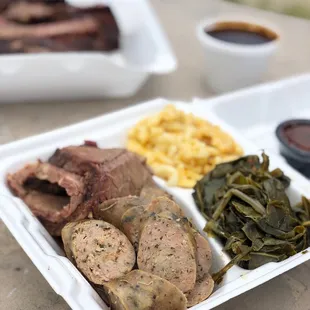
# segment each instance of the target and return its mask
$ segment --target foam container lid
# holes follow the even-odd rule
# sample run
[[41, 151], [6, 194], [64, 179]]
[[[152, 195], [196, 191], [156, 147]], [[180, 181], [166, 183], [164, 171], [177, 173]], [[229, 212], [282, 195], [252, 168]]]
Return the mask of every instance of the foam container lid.
[[[16, 239], [55, 291], [64, 298], [73, 310], [96, 310], [108, 308], [86, 280], [66, 257], [58, 245], [27, 207], [20, 199], [13, 197], [5, 182], [7, 173], [16, 171], [27, 163], [34, 161], [39, 158], [45, 160], [54, 152], [56, 148], [68, 145], [79, 145], [85, 140], [93, 140], [98, 142], [99, 147], [105, 148], [116, 147], [124, 147], [128, 130], [138, 121], [142, 118], [160, 111], [166, 105], [172, 102], [161, 98], [148, 102], [61, 129], [44, 134], [8, 144], [0, 147], [0, 157], [1, 161], [0, 174], [0, 216]], [[269, 263], [254, 270], [247, 270], [235, 266], [228, 271], [220, 285], [215, 287], [213, 294], [205, 301], [190, 309], [211, 309], [238, 295], [259, 285], [306, 261], [310, 258], [310, 249], [297, 254], [279, 263]], [[155, 177], [155, 181], [173, 195], [186, 214], [193, 222], [201, 233], [209, 240], [213, 255], [213, 262], [211, 273], [216, 272], [230, 261], [230, 257], [223, 250], [223, 245], [215, 238], [208, 237], [203, 231], [206, 222], [196, 207], [192, 197], [192, 190], [166, 186], [164, 181]], [[243, 148], [246, 154], [261, 154], [261, 149], [250, 142], [235, 129], [210, 111], [207, 104], [188, 104], [180, 102], [175, 102], [176, 107], [186, 112], [190, 112], [222, 127], [222, 129], [230, 133]], [[280, 167], [293, 181], [287, 193], [292, 204], [298, 202], [301, 195], [307, 195], [310, 183], [306, 179], [285, 163], [283, 159], [275, 154], [271, 154], [270, 159], [272, 168]], [[248, 99], [251, 103], [251, 93], [249, 91]], [[237, 92], [233, 97], [237, 99], [239, 95]]]
[[151, 74], [168, 74], [177, 68], [177, 62], [167, 38], [148, 0], [94, 0], [90, 1], [84, 0], [67, 0], [68, 3], [78, 7], [82, 7], [99, 4], [105, 4], [109, 5], [119, 27], [121, 36], [120, 43], [120, 49], [112, 52], [78, 52], [56, 53], [24, 54], [0, 54], [0, 103], [59, 100], [86, 100], [99, 99], [103, 97], [127, 97], [135, 94]]

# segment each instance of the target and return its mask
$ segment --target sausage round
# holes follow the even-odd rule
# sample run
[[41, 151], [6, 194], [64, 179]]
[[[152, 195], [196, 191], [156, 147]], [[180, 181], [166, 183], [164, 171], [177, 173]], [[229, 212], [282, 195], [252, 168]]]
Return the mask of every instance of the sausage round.
[[202, 278], [207, 274], [208, 274], [212, 264], [212, 254], [210, 246], [208, 241], [198, 232], [197, 231], [194, 235], [197, 248], [196, 257], [197, 255], [197, 278], [198, 280]]
[[167, 197], [163, 196], [153, 199], [151, 202], [147, 207], [146, 210], [151, 213], [152, 212], [158, 214], [165, 211], [168, 211], [178, 216], [183, 217], [184, 217], [184, 214], [181, 208], [172, 200]]
[[156, 185], [156, 184], [152, 179], [150, 183], [149, 181], [142, 189], [140, 193], [140, 197], [147, 203], [149, 203], [154, 199], [161, 196], [167, 196], [165, 197], [169, 198], [173, 197]]
[[190, 233], [184, 230], [182, 222], [174, 219], [166, 214], [151, 215], [143, 227], [140, 238], [137, 260], [139, 269], [155, 274], [169, 281], [175, 285], [183, 292], [187, 292], [194, 288], [196, 280], [197, 265], [196, 264], [195, 249], [192, 242]]
[[136, 206], [138, 207], [133, 207], [126, 211], [123, 215], [121, 221], [121, 230], [123, 231], [134, 247], [137, 252], [138, 249], [139, 240], [140, 232], [140, 227], [141, 227], [144, 220], [146, 214], [145, 212], [145, 208], [142, 206]]
[[130, 310], [134, 309], [139, 310], [186, 310], [187, 301], [185, 296], [176, 286], [162, 278], [152, 274], [139, 270], [132, 271], [122, 278], [111, 281], [104, 285], [105, 290], [110, 300], [111, 310]]
[[128, 196], [126, 197], [116, 198], [105, 201], [98, 205], [93, 208], [93, 214], [95, 219], [103, 220], [111, 224], [120, 229], [121, 227], [121, 219], [124, 213], [129, 209], [133, 207], [143, 205], [142, 199], [136, 196]]
[[113, 279], [121, 277], [132, 270], [136, 259], [133, 247], [127, 238], [122, 232], [112, 225], [106, 222], [98, 220], [86, 220], [76, 224], [73, 228], [73, 232], [71, 238], [71, 249], [77, 266], [86, 277], [92, 282], [96, 284], [102, 284]]
[[71, 236], [72, 238], [73, 228], [79, 223], [77, 222], [69, 222], [71, 223], [67, 223], [61, 231], [61, 235], [64, 246], [64, 248], [66, 255], [71, 262], [74, 263], [75, 263], [74, 257], [72, 251], [72, 241]]
[[205, 276], [196, 282], [194, 289], [186, 293], [187, 301], [187, 307], [191, 307], [199, 303], [208, 298], [211, 294], [213, 290], [214, 286], [214, 282], [212, 278], [209, 274], [206, 274]]

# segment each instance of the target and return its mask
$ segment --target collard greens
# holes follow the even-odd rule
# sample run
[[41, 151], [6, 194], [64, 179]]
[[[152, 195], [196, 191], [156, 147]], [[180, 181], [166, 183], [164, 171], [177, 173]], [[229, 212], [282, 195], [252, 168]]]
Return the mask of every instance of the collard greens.
[[258, 156], [246, 156], [232, 162], [221, 164], [195, 184], [193, 197], [202, 214], [208, 221], [204, 231], [217, 235], [225, 245], [224, 249], [232, 256], [232, 261], [220, 271], [214, 275], [214, 281], [220, 282], [226, 271], [235, 264], [247, 269], [253, 269], [270, 262], [279, 262], [307, 248], [309, 244], [308, 227], [310, 227], [310, 202], [303, 197], [301, 203], [292, 207], [285, 191], [290, 186], [290, 179], [279, 169], [269, 171], [269, 158], [264, 153], [262, 163]]

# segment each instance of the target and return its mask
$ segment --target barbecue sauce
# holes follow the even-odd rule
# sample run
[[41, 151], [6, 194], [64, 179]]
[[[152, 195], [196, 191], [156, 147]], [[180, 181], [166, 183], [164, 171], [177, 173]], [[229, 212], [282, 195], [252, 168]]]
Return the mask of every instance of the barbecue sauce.
[[277, 39], [278, 35], [274, 32], [262, 26], [251, 24], [244, 22], [219, 22], [214, 25], [211, 29], [205, 29], [205, 33], [210, 36], [218, 40], [230, 43], [238, 44], [243, 45], [259, 45], [263, 44], [268, 43]]
[[310, 124], [292, 124], [294, 125], [289, 125], [283, 129], [283, 133], [289, 144], [298, 148], [304, 151], [310, 151]]

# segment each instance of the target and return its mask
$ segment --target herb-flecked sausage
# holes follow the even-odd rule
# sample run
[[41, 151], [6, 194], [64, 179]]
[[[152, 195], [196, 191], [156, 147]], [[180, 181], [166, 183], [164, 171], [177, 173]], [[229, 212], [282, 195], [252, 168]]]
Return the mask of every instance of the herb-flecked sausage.
[[199, 232], [195, 232], [194, 236], [195, 238], [197, 249], [196, 255], [197, 257], [197, 278], [198, 280], [202, 278], [207, 274], [208, 274], [212, 264], [212, 254], [210, 246], [208, 240], [205, 239]]
[[74, 257], [72, 251], [72, 238], [73, 228], [79, 223], [77, 222], [69, 222], [71, 223], [67, 223], [61, 232], [62, 241], [63, 241], [64, 248], [66, 255], [71, 262], [74, 263], [75, 263]]
[[144, 186], [141, 191], [140, 193], [140, 197], [147, 203], [149, 203], [154, 199], [161, 196], [164, 196], [168, 198], [172, 198], [172, 196], [159, 187], [157, 185], [151, 178]]
[[92, 282], [96, 284], [102, 284], [113, 279], [121, 277], [133, 269], [136, 258], [134, 249], [127, 237], [122, 232], [112, 225], [106, 222], [99, 220], [86, 220], [76, 224], [73, 228], [73, 232], [71, 238], [71, 249], [77, 266], [86, 277]]
[[208, 298], [211, 294], [213, 290], [214, 286], [214, 282], [212, 278], [209, 274], [206, 274], [203, 278], [199, 279], [196, 283], [194, 289], [186, 293], [188, 307], [194, 306], [195, 305], [203, 301]]
[[123, 231], [134, 247], [137, 252], [138, 249], [139, 240], [140, 232], [140, 227], [141, 227], [145, 217], [146, 216], [145, 209], [143, 206], [136, 206], [138, 207], [133, 207], [126, 211], [123, 215], [121, 221], [121, 230]]
[[186, 293], [186, 295], [188, 302], [188, 306], [193, 306], [208, 298], [213, 291], [214, 283], [212, 277], [208, 274], [212, 263], [212, 256], [211, 249], [209, 243], [198, 231], [194, 231], [194, 236], [196, 244], [197, 272], [197, 277], [196, 282], [194, 288], [190, 291]]
[[151, 213], [153, 212], [154, 213], [158, 214], [165, 211], [168, 211], [177, 215], [177, 216], [184, 217], [184, 214], [181, 208], [172, 200], [165, 196], [161, 196], [154, 199], [153, 199], [147, 207], [146, 210]]
[[114, 310], [172, 310], [185, 310], [187, 302], [186, 298], [182, 292], [174, 285], [164, 279], [152, 274], [139, 270], [132, 271], [122, 278], [111, 281], [105, 284], [104, 287], [110, 300], [111, 309]]
[[191, 233], [184, 229], [184, 225], [181, 218], [175, 218], [175, 215], [164, 212], [159, 214], [154, 214], [149, 217], [144, 226], [141, 233], [138, 252], [137, 261], [139, 269], [155, 274], [169, 281], [175, 285], [183, 292], [187, 292], [195, 287], [197, 269], [195, 248], [191, 239]]
[[93, 208], [93, 215], [95, 219], [100, 219], [112, 224], [113, 225], [121, 230], [121, 219], [124, 213], [129, 209], [133, 207], [143, 205], [142, 199], [136, 196], [126, 196], [128, 197], [123, 197], [111, 199], [104, 202], [98, 205]]
[[146, 221], [150, 215], [154, 214], [158, 214], [162, 212], [170, 212], [176, 215], [176, 218], [184, 216], [182, 209], [173, 201], [165, 196], [161, 196], [154, 199], [146, 207], [142, 206], [133, 207], [125, 212], [121, 220], [121, 229], [133, 244], [136, 251], [138, 250], [139, 239], [140, 237], [140, 233]]

